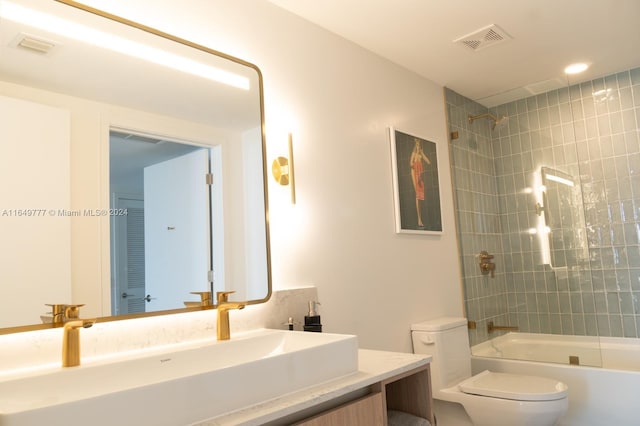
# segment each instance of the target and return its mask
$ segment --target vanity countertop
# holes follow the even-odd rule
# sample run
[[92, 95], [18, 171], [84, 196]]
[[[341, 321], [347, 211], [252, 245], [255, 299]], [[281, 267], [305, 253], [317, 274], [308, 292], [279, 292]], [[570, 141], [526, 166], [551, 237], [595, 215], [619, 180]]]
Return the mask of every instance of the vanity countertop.
[[358, 369], [356, 373], [292, 393], [224, 415], [192, 424], [192, 426], [200, 426], [261, 425], [343, 396], [376, 383], [423, 366], [431, 362], [431, 356], [403, 353], [358, 349]]

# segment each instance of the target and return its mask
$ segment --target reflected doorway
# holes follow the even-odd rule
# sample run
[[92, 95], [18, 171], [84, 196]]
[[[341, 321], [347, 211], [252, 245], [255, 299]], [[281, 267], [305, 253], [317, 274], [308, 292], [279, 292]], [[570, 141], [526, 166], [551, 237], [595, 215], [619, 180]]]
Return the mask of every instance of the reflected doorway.
[[112, 315], [122, 315], [132, 313], [145, 312], [145, 257], [144, 234], [144, 206], [142, 194], [132, 194], [112, 193], [112, 208], [116, 211], [126, 211], [127, 215], [114, 215], [111, 220], [113, 237], [112, 278], [115, 290], [112, 302]]
[[182, 308], [193, 291], [210, 291], [214, 260], [212, 256], [212, 200], [217, 198], [211, 180], [212, 172], [220, 168], [212, 164], [220, 157], [215, 148], [206, 148], [186, 142], [170, 141], [157, 137], [113, 130], [110, 132], [111, 262], [111, 303], [113, 315]]

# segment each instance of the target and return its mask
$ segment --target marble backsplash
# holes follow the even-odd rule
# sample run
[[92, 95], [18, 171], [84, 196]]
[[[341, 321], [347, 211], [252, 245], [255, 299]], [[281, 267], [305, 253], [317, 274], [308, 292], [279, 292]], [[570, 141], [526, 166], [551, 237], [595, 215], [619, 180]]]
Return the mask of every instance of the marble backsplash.
[[[167, 345], [186, 344], [216, 338], [216, 310], [203, 311], [128, 320], [97, 323], [91, 328], [81, 330], [82, 359], [84, 364], [129, 352], [146, 350]], [[288, 317], [294, 318], [295, 330], [301, 330], [303, 319], [308, 310], [308, 300], [318, 300], [316, 287], [300, 288], [274, 291], [271, 298], [267, 303], [248, 306], [244, 309], [230, 311], [231, 334], [261, 328], [286, 329]], [[20, 370], [45, 369], [60, 365], [62, 346], [62, 328], [51, 329], [5, 335], [0, 335], [0, 377], [14, 374]]]

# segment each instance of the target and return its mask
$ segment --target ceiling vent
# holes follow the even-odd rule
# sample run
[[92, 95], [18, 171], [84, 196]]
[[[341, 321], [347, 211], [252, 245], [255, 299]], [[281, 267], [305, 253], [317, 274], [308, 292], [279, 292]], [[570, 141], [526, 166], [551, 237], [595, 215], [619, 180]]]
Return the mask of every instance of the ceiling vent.
[[110, 133], [110, 137], [113, 137], [134, 142], [146, 143], [151, 144], [162, 144], [166, 142], [165, 140], [154, 137], [146, 136], [138, 134], [134, 134], [116, 131], [112, 130]]
[[13, 43], [16, 47], [31, 51], [36, 53], [45, 55], [50, 53], [56, 46], [56, 42], [39, 37], [34, 36], [24, 33], [20, 33], [16, 38]]
[[493, 24], [459, 38], [453, 41], [454, 43], [463, 45], [474, 51], [478, 51], [493, 45], [513, 39], [509, 35], [496, 25]]

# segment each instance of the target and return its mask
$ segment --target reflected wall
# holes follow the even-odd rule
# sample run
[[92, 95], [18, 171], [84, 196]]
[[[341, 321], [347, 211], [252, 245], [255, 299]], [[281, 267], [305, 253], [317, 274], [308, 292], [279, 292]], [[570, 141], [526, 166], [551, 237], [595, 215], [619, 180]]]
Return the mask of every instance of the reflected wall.
[[[459, 139], [452, 139], [450, 145], [467, 316], [479, 324], [471, 333], [472, 344], [487, 340], [486, 321], [519, 327], [523, 332], [628, 337], [640, 337], [640, 145], [638, 135], [640, 112], [640, 68], [537, 95], [488, 109], [447, 89], [446, 96], [450, 131], [458, 131]], [[535, 206], [539, 181], [536, 177], [544, 165], [574, 177], [576, 197], [557, 211], [557, 216], [566, 218], [548, 236], [555, 256], [564, 260], [565, 267], [553, 267], [544, 261]], [[467, 116], [484, 112], [509, 116], [508, 125], [492, 133], [489, 121], [468, 122]], [[476, 257], [480, 250], [488, 250], [495, 256], [496, 274], [494, 279], [480, 273]]]

